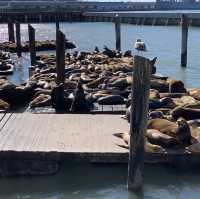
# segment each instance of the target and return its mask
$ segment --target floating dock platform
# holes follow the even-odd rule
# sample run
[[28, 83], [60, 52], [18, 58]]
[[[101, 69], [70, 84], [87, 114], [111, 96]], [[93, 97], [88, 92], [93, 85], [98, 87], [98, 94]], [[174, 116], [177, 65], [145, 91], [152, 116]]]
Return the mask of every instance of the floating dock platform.
[[[126, 149], [118, 146], [117, 144], [124, 144], [122, 140], [112, 135], [116, 133], [129, 131], [129, 126], [127, 121], [122, 119], [120, 115], [90, 114], [41, 114], [23, 113], [19, 114], [13, 113], [7, 113], [5, 114], [0, 114], [0, 176], [19, 175], [37, 175], [52, 174], [58, 172], [59, 168], [63, 161], [70, 161], [102, 163], [127, 163], [129, 151]], [[179, 151], [170, 151], [166, 153], [154, 153], [146, 152], [145, 157], [145, 162], [150, 163], [175, 163], [176, 165], [181, 164], [181, 165], [190, 163], [195, 164], [200, 162], [199, 154], [192, 154], [184, 150]]]

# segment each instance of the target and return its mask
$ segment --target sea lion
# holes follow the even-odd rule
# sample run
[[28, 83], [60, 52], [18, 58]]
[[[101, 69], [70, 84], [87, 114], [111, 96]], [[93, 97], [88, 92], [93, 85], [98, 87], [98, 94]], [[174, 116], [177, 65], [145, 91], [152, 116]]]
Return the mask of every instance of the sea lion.
[[192, 153], [196, 154], [200, 154], [200, 142], [197, 142], [193, 144], [187, 147], [186, 146], [186, 150], [187, 150]]
[[176, 106], [172, 99], [168, 97], [164, 98], [163, 98], [159, 100], [154, 99], [150, 99], [149, 102], [149, 109], [153, 109], [164, 108], [174, 108]]
[[[158, 145], [151, 144], [146, 138], [144, 142], [144, 147], [146, 152], [157, 153], [164, 153], [165, 151], [166, 150], [162, 147]], [[130, 134], [127, 132], [123, 132], [125, 133], [118, 133], [112, 134], [115, 136], [121, 139], [125, 142], [125, 145], [119, 144], [115, 144], [118, 146], [124, 148], [129, 149], [130, 143]]]
[[158, 91], [159, 90], [152, 89], [150, 89], [149, 99], [160, 99], [160, 95]]
[[5, 101], [1, 99], [0, 100], [0, 110], [8, 110], [10, 108], [10, 104]]
[[88, 112], [89, 110], [85, 96], [84, 89], [83, 91], [82, 83], [79, 81], [76, 89], [74, 93], [74, 98], [72, 102], [72, 104], [70, 110], [70, 111], [75, 112]]
[[151, 82], [151, 89], [155, 89], [159, 91], [159, 92], [163, 92], [164, 93], [169, 91], [169, 85], [166, 81], [162, 80], [160, 80], [152, 79]]
[[107, 95], [109, 96], [101, 97], [96, 101], [101, 105], [118, 105], [125, 104], [125, 100], [122, 96], [118, 95]]
[[188, 93], [160, 93], [160, 98], [168, 97], [173, 98], [179, 98], [183, 96], [188, 96]]
[[174, 119], [178, 119], [179, 117], [183, 117], [184, 119], [189, 120], [200, 119], [200, 109], [185, 108], [180, 106], [175, 108], [171, 111], [171, 114]]
[[187, 92], [184, 86], [184, 83], [183, 82], [179, 80], [170, 79], [168, 80], [169, 86], [169, 92], [172, 93], [186, 93]]
[[200, 89], [193, 89], [189, 91], [189, 95], [196, 99], [197, 100], [199, 100], [200, 102]]
[[177, 122], [177, 123], [169, 121], [165, 119], [153, 119], [148, 121], [148, 129], [155, 129], [161, 132], [162, 133], [172, 137], [176, 139], [177, 139], [177, 141], [185, 145], [189, 144], [191, 139], [191, 133], [190, 128], [186, 121], [182, 118], [180, 118]]
[[200, 119], [195, 119], [197, 120], [192, 120], [188, 121], [188, 123], [190, 127], [192, 135], [192, 136], [198, 140], [200, 140]]
[[149, 114], [149, 119], [163, 118], [164, 118], [164, 116], [163, 112], [159, 111], [151, 111]]
[[146, 133], [146, 136], [149, 142], [152, 144], [158, 145], [165, 148], [170, 148], [178, 145], [179, 143], [176, 139], [172, 137], [162, 133], [159, 131], [155, 129], [148, 129]]
[[34, 101], [30, 102], [30, 107], [33, 108], [37, 107], [50, 106], [51, 104], [51, 97], [50, 95], [40, 94], [39, 96], [32, 100]]

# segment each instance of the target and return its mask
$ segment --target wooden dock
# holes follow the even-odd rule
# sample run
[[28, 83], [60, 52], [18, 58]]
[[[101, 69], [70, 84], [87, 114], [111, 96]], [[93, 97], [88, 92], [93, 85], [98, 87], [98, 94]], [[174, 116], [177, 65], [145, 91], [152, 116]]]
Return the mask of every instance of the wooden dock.
[[[121, 115], [97, 114], [43, 114], [21, 113], [2, 113], [0, 116], [0, 176], [21, 175], [41, 175], [52, 174], [58, 172], [60, 167], [64, 161], [92, 162], [99, 163], [127, 163], [129, 151], [126, 149], [118, 146], [117, 144], [125, 145], [123, 141], [113, 135], [114, 133], [125, 132], [129, 131], [129, 126], [127, 121], [121, 118]], [[145, 163], [169, 163], [178, 166], [200, 165], [200, 161], [199, 154], [193, 154], [183, 150], [179, 151], [167, 151], [167, 153], [159, 153], [145, 152]]]
[[75, 114], [33, 114], [29, 113], [19, 114], [1, 114], [0, 127], [0, 158], [7, 154], [11, 157], [25, 158], [29, 157], [42, 158], [52, 158], [57, 160], [66, 159], [73, 159], [104, 162], [119, 162], [126, 161], [128, 155], [127, 150], [116, 145], [120, 140], [112, 135], [115, 133], [120, 132], [127, 132], [129, 129], [128, 123], [118, 115], [97, 115], [89, 114], [91, 115]]

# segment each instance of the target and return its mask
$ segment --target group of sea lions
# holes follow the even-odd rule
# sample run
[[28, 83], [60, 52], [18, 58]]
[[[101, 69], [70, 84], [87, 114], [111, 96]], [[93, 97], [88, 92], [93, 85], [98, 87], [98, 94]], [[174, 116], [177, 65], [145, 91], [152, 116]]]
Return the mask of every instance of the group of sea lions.
[[[154, 152], [162, 152], [171, 149], [180, 149], [187, 150], [193, 152], [200, 153], [200, 146], [199, 142], [200, 138], [200, 89], [196, 89], [186, 90], [183, 83], [179, 81], [168, 79], [164, 80], [159, 80], [159, 84], [162, 81], [165, 86], [161, 88], [160, 86], [155, 87], [151, 85], [149, 100], [149, 109], [148, 118], [147, 131], [145, 135], [145, 140], [148, 145], [149, 146], [145, 148], [148, 152], [153, 150], [148, 147], [153, 147]], [[113, 134], [116, 136], [124, 140], [125, 145], [119, 145], [128, 149], [130, 143], [126, 140], [130, 138], [130, 133], [127, 132], [123, 133], [119, 133]], [[130, 105], [133, 104], [130, 97], [127, 104], [127, 109], [126, 114], [124, 118], [130, 122], [131, 113], [133, 107]], [[154, 76], [151, 81], [153, 80], [155, 84], [155, 79]], [[156, 83], [158, 86], [158, 81]]]
[[0, 49], [0, 75], [5, 75], [12, 74], [14, 69], [14, 65], [12, 59], [10, 58], [10, 54], [7, 52], [1, 51]]
[[[56, 44], [55, 40], [46, 40], [44, 41], [36, 41], [35, 43], [36, 51], [42, 51], [55, 50], [56, 48]], [[8, 42], [2, 42], [4, 43], [0, 43], [0, 50], [7, 51], [12, 53], [16, 53], [17, 52], [17, 48], [16, 43]], [[21, 43], [21, 51], [24, 52], [29, 52], [29, 43], [28, 41]], [[76, 48], [76, 45], [72, 42], [68, 40], [66, 40], [66, 49], [72, 49]]]

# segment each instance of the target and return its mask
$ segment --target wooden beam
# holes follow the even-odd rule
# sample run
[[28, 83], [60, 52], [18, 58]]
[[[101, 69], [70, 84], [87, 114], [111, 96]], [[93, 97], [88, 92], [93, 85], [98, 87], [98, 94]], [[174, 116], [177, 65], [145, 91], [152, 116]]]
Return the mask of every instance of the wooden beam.
[[144, 155], [144, 136], [146, 132], [147, 126], [147, 119], [149, 99], [150, 81], [150, 61], [144, 57], [138, 56], [134, 56], [134, 71], [133, 75], [132, 98], [132, 103], [130, 123], [130, 151], [129, 155], [128, 174], [128, 189], [133, 191], [137, 191], [141, 189], [143, 184], [143, 177]]
[[28, 25], [29, 41], [29, 48], [30, 54], [31, 66], [34, 66], [36, 62], [36, 55], [35, 40], [35, 30], [29, 23]]

